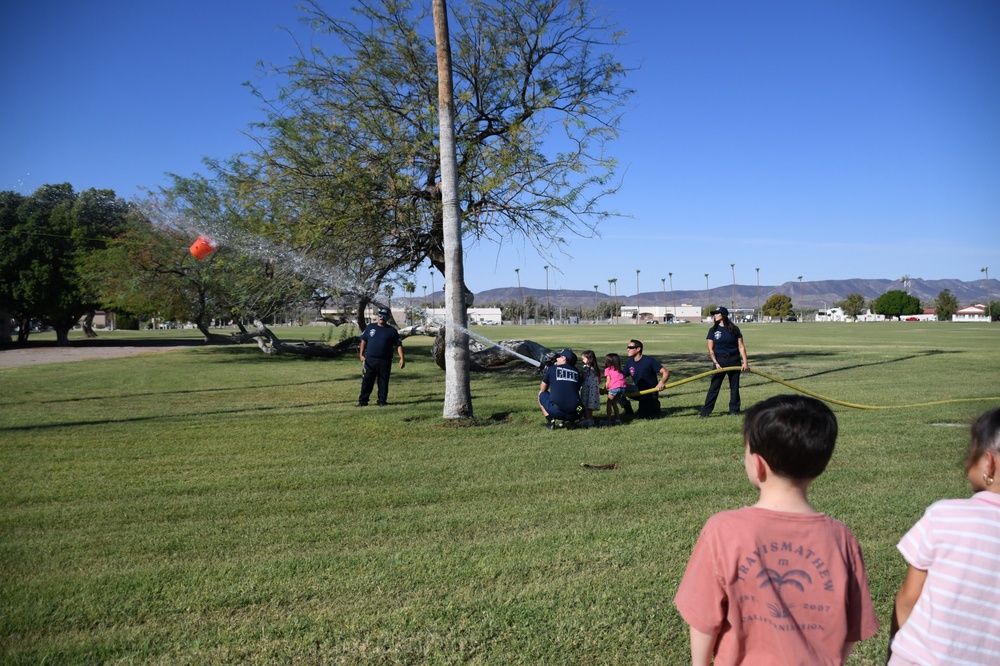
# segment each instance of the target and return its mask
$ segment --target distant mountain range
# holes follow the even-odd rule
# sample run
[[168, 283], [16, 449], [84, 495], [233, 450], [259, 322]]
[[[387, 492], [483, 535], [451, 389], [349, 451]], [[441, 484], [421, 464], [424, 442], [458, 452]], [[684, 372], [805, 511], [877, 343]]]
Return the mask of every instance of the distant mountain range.
[[[774, 294], [790, 295], [794, 307], [819, 308], [830, 308], [850, 294], [859, 293], [867, 299], [873, 299], [891, 290], [904, 290], [929, 306], [945, 288], [955, 295], [960, 307], [985, 302], [987, 298], [987, 283], [985, 279], [968, 282], [955, 279], [933, 280], [910, 278], [904, 282], [899, 279], [855, 279], [802, 282], [789, 281], [779, 285], [760, 285], [759, 292], [756, 285], [717, 285], [710, 290], [662, 290], [640, 292], [639, 305], [669, 306], [686, 304], [702, 306], [714, 304], [740, 308], [756, 308]], [[551, 289], [547, 295], [553, 306], [595, 306], [595, 291]], [[475, 294], [475, 306], [481, 306], [498, 302], [504, 303], [521, 298], [517, 286], [485, 290]], [[524, 288], [522, 293], [544, 303], [546, 298], [546, 289]], [[1000, 300], [1000, 280], [989, 279], [989, 299]], [[636, 296], [618, 293], [615, 298], [627, 306], [636, 304]], [[609, 293], [598, 289], [596, 296], [598, 301], [610, 301]], [[442, 295], [440, 291], [432, 296], [440, 302]]]

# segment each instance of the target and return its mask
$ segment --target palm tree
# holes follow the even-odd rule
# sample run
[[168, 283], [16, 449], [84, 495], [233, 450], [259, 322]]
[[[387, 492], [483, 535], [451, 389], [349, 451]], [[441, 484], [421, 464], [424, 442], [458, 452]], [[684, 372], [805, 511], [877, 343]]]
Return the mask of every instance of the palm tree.
[[432, 0], [432, 8], [435, 30], [438, 78], [438, 102], [443, 224], [446, 261], [446, 292], [445, 296], [448, 325], [445, 332], [446, 384], [443, 417], [451, 419], [473, 417], [470, 376], [470, 359], [467, 330], [467, 313], [465, 298], [461, 219], [459, 205], [457, 157], [455, 142], [454, 101], [451, 54], [446, 5], [445, 0]]

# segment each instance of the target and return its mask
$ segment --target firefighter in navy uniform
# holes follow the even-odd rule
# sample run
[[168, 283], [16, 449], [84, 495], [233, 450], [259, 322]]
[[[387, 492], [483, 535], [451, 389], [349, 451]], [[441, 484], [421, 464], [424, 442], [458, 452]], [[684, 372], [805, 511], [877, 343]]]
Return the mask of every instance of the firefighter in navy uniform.
[[388, 309], [383, 308], [378, 311], [375, 322], [369, 324], [361, 335], [359, 356], [363, 364], [362, 384], [357, 406], [363, 407], [368, 405], [371, 392], [376, 381], [378, 385], [377, 406], [386, 406], [392, 360], [394, 350], [398, 353], [400, 370], [405, 367], [404, 349], [398, 331], [388, 323], [391, 314]]

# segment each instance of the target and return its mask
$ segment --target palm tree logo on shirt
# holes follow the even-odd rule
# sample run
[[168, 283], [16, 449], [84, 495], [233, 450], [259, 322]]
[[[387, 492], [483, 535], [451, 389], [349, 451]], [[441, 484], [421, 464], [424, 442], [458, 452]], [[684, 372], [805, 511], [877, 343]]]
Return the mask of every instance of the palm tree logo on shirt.
[[779, 589], [787, 584], [795, 587], [804, 592], [804, 585], [800, 582], [799, 578], [803, 579], [807, 584], [812, 584], [812, 580], [809, 574], [805, 571], [796, 569], [788, 571], [783, 574], [779, 574], [775, 569], [765, 568], [757, 576], [758, 579], [764, 579], [760, 586], [762, 588], [769, 584]]

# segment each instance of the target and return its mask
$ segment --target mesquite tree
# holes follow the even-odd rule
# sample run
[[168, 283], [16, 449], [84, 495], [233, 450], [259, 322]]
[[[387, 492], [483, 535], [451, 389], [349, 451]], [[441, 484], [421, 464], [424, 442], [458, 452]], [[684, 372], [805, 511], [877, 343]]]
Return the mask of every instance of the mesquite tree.
[[[315, 30], [313, 41], [289, 64], [271, 70], [285, 81], [276, 97], [255, 89], [270, 115], [254, 129], [261, 149], [215, 166], [269, 212], [261, 232], [310, 254], [347, 266], [367, 260], [363, 291], [371, 293], [428, 261], [447, 276], [436, 68], [437, 54], [424, 4], [405, 0], [358, 0], [353, 21], [328, 16], [318, 2], [307, 2], [308, 17]], [[525, 240], [544, 253], [557, 252], [567, 236], [593, 234], [599, 221], [610, 214], [601, 207], [602, 197], [616, 189], [615, 164], [605, 145], [616, 137], [620, 111], [632, 92], [622, 86], [626, 70], [614, 57], [618, 33], [586, 0], [466, 0], [451, 7], [456, 165], [462, 233], [467, 242]]]

